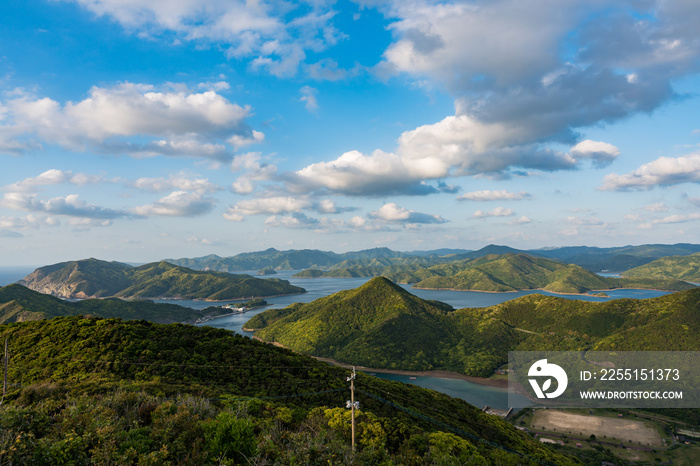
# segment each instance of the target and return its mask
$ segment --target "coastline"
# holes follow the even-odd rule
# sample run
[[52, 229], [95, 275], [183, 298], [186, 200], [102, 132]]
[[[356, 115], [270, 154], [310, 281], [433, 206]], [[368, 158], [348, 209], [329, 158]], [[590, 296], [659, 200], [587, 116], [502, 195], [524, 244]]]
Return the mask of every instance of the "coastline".
[[326, 358], [311, 356], [318, 360], [329, 363], [341, 367], [350, 369], [354, 368], [364, 372], [372, 372], [397, 375], [401, 375], [413, 377], [419, 377], [423, 376], [441, 378], [463, 380], [480, 385], [498, 388], [507, 388], [508, 384], [506, 379], [495, 379], [471, 376], [454, 372], [442, 370], [418, 371], [399, 370], [371, 368], [364, 366], [353, 365], [337, 361], [331, 358]]
[[[218, 299], [183, 297], [178, 296], [158, 297], [137, 297], [131, 296], [127, 297], [111, 296], [99, 296], [101, 297], [92, 296], [84, 297], [68, 296], [52, 293], [45, 293], [37, 290], [38, 293], [46, 294], [63, 300], [78, 301], [94, 299], [102, 300], [107, 299], [119, 299], [123, 301], [199, 301], [215, 303], [222, 302], [241, 301], [259, 298], [269, 298], [307, 294], [307, 291], [301, 292], [281, 294], [260, 296], [244, 297]], [[20, 285], [30, 289], [24, 285]]]
[[[501, 294], [502, 293], [516, 293], [526, 291], [542, 291], [559, 295], [586, 296], [594, 296], [593, 293], [597, 293], [614, 290], [615, 289], [599, 290], [593, 290], [583, 293], [571, 293], [552, 291], [541, 288], [531, 289], [524, 289], [500, 291], [493, 291], [470, 289], [442, 288], [436, 288], [418, 287], [412, 286], [411, 289], [442, 291], [463, 291], [483, 293]], [[636, 288], [614, 288], [617, 289], [638, 289]], [[660, 291], [668, 291], [666, 290], [657, 290]]]
[[[372, 372], [407, 376], [412, 377], [421, 377], [423, 376], [441, 378], [462, 380], [484, 386], [507, 389], [508, 385], [507, 379], [495, 379], [471, 376], [454, 372], [442, 370], [417, 371], [382, 369], [344, 363], [333, 359], [308, 355], [314, 359], [348, 369], [354, 368], [363, 372]], [[258, 341], [291, 350], [280, 343], [266, 341], [256, 336], [251, 337]]]
[[583, 296], [604, 297], [611, 297], [609, 296], [596, 296], [597, 293], [605, 293], [609, 291], [624, 290], [636, 290], [655, 291], [669, 293], [673, 293], [678, 291], [650, 288], [630, 287], [632, 288], [621, 287], [598, 290], [593, 290], [583, 293], [570, 293], [547, 290], [542, 288], [501, 291], [491, 291], [468, 289], [469, 290], [452, 288], [432, 288], [416, 287], [412, 286], [411, 289], [442, 291], [466, 291], [482, 293], [491, 293], [495, 294], [506, 293], [515, 293], [525, 291], [542, 291], [559, 295]]

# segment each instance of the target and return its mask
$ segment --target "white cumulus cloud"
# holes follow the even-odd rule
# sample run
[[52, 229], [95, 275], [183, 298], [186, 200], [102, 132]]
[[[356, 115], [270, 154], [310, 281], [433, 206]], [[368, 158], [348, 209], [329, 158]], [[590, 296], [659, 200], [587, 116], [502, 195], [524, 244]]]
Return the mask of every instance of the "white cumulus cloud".
[[288, 213], [299, 213], [303, 210], [311, 207], [312, 203], [307, 199], [284, 196], [277, 196], [275, 197], [260, 198], [240, 201], [233, 206], [228, 208], [225, 217], [230, 220], [239, 221], [246, 215], [252, 215], [265, 214], [272, 215]]
[[570, 151], [573, 156], [578, 159], [590, 159], [596, 167], [602, 167], [607, 165], [617, 158], [620, 154], [620, 150], [615, 146], [611, 144], [603, 142], [589, 140], [585, 140], [572, 147]]
[[129, 0], [71, 0], [97, 15], [109, 17], [127, 29], [152, 38], [164, 37], [170, 39], [174, 33], [178, 41], [190, 41], [201, 44], [217, 44], [224, 49], [227, 56], [236, 59], [251, 58], [250, 67], [265, 70], [279, 77], [291, 76], [296, 74], [308, 51], [319, 52], [341, 40], [344, 36], [333, 24], [335, 13], [332, 8], [332, 2], [316, 1], [289, 2], [277, 0], [250, 1], [242, 0], [201, 0], [153, 1], [145, 2]]
[[[439, 191], [435, 188], [426, 184], [422, 181], [427, 178], [436, 178], [436, 167], [419, 160], [415, 164], [397, 155], [377, 150], [369, 155], [356, 151], [346, 152], [333, 161], [314, 163], [294, 173], [286, 175], [285, 180], [288, 188], [293, 192], [308, 192], [316, 190], [323, 190], [348, 195], [376, 196], [394, 193], [411, 194], [426, 194]], [[442, 171], [440, 177], [447, 173]]]
[[182, 172], [171, 175], [167, 178], [160, 177], [156, 178], [141, 177], [130, 184], [135, 188], [147, 191], [155, 192], [176, 191], [192, 191], [200, 193], [207, 192], [215, 192], [221, 190], [222, 188], [210, 182], [206, 178], [190, 176]]
[[92, 175], [81, 173], [73, 174], [72, 171], [66, 171], [58, 169], [51, 169], [42, 173], [35, 177], [30, 177], [12, 184], [8, 185], [3, 188], [5, 191], [18, 192], [30, 192], [35, 191], [38, 187], [68, 183], [78, 185], [96, 184], [105, 181], [103, 177], [96, 175]]
[[[0, 122], [0, 131], [10, 128], [25, 140], [34, 140], [35, 147], [42, 143], [57, 144], [72, 150], [94, 150], [99, 152], [131, 154], [135, 156], [165, 155], [199, 157], [220, 160], [231, 159], [231, 150], [236, 150], [242, 143], [258, 142], [263, 139], [262, 133], [251, 130], [246, 122], [250, 109], [231, 102], [216, 91], [194, 92], [178, 89], [157, 90], [155, 86], [146, 84], [124, 83], [111, 87], [93, 87], [83, 101], [61, 103], [46, 97], [40, 98], [24, 93], [7, 101], [6, 122]], [[227, 139], [231, 148], [226, 145]]]
[[411, 210], [401, 207], [394, 203], [386, 203], [376, 211], [370, 212], [369, 217], [381, 220], [381, 221], [394, 223], [421, 224], [444, 223], [447, 221], [439, 215], [427, 214]]
[[201, 193], [181, 191], [175, 191], [153, 203], [132, 208], [131, 211], [135, 214], [142, 216], [191, 217], [206, 214], [212, 210], [216, 202], [213, 198], [204, 197]]
[[9, 192], [4, 195], [0, 202], [0, 207], [5, 207], [10, 209], [44, 213], [54, 215], [60, 215], [96, 219], [111, 219], [132, 216], [129, 212], [102, 207], [82, 201], [77, 194], [73, 194], [61, 197], [57, 197], [45, 200], [38, 199], [36, 195], [18, 192]]
[[661, 157], [638, 168], [630, 173], [621, 175], [613, 173], [605, 176], [602, 186], [598, 189], [612, 191], [643, 190], [648, 190], [660, 186], [669, 186], [684, 183], [700, 183], [700, 154], [695, 153], [679, 157]]

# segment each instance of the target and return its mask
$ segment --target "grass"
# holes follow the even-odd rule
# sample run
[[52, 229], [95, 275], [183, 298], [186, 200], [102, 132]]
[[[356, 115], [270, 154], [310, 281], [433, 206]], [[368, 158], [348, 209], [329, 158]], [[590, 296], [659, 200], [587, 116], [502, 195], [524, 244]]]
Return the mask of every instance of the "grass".
[[681, 445], [666, 452], [666, 456], [670, 458], [675, 466], [697, 466], [700, 462], [700, 444], [696, 443], [689, 445]]

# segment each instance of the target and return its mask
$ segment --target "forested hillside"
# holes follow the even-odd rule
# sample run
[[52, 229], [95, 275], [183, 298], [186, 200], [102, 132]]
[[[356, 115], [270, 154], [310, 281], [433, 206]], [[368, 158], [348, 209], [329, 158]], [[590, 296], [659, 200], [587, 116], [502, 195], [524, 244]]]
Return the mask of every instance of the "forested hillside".
[[215, 255], [193, 258], [165, 259], [169, 263], [199, 270], [212, 270], [228, 272], [258, 270], [265, 268], [270, 268], [278, 270], [297, 270], [315, 267], [328, 267], [343, 261], [352, 260], [359, 260], [390, 257], [404, 257], [410, 254], [398, 252], [385, 248], [377, 248], [345, 253], [336, 253], [329, 251], [313, 250], [309, 249], [281, 251], [273, 248], [262, 251], [243, 253], [230, 257], [222, 257]]
[[618, 288], [648, 288], [675, 291], [693, 288], [693, 285], [677, 280], [646, 278], [624, 279], [599, 276], [579, 266], [522, 254], [507, 253], [500, 255], [491, 254], [482, 257], [462, 259], [428, 266], [423, 260], [399, 259], [367, 262], [343, 267], [339, 265], [326, 271], [311, 270], [298, 273], [295, 277], [305, 278], [328, 277], [361, 277], [384, 276], [395, 282], [413, 284], [414, 288], [466, 290], [498, 292], [537, 289], [560, 293], [583, 293], [595, 290], [604, 290]]
[[466, 259], [474, 259], [490, 255], [521, 254], [552, 259], [567, 264], [575, 264], [595, 273], [606, 270], [619, 272], [648, 263], [659, 258], [672, 255], [686, 255], [700, 252], [700, 245], [680, 243], [671, 245], [653, 244], [605, 248], [583, 246], [546, 248], [530, 250], [520, 250], [505, 246], [491, 244], [474, 251], [459, 249], [443, 249], [404, 252], [391, 250], [387, 248], [378, 248], [342, 253], [312, 249], [280, 251], [272, 248], [262, 251], [242, 253], [235, 256], [225, 257], [214, 255], [193, 258], [165, 259], [170, 263], [198, 270], [212, 270], [228, 272], [258, 270], [269, 267], [278, 270], [291, 270], [312, 269], [324, 271], [331, 269], [352, 269], [356, 267], [366, 267], [368, 263], [376, 259], [384, 260], [391, 259], [393, 265], [401, 264], [403, 259], [410, 261], [422, 260], [426, 266]]
[[63, 298], [76, 299], [108, 297], [131, 298], [157, 298], [162, 297], [188, 299], [222, 300], [304, 293], [305, 289], [291, 285], [287, 280], [273, 279], [262, 279], [243, 274], [234, 275], [222, 272], [198, 271], [173, 265], [167, 262], [152, 263], [137, 267], [133, 267], [120, 263], [89, 259], [77, 261], [66, 262], [39, 268], [23, 279], [19, 283], [33, 290]]
[[620, 299], [600, 303], [574, 300], [536, 294], [525, 296], [491, 307], [452, 311], [449, 306], [416, 297], [384, 278], [378, 276], [357, 289], [345, 291], [305, 304], [296, 304], [284, 309], [266, 310], [246, 322], [246, 328], [256, 329], [256, 336], [311, 355], [333, 358], [346, 363], [382, 368], [413, 370], [443, 369], [475, 376], [488, 376], [498, 367], [507, 362], [507, 351], [616, 349], [623, 350], [700, 350], [700, 288], [646, 300]]
[[357, 419], [357, 452], [350, 449], [347, 370], [218, 329], [175, 324], [162, 325], [141, 321], [72, 317], [61, 317], [48, 320], [0, 325], [0, 341], [9, 340], [9, 391], [0, 408], [0, 463], [5, 464], [269, 464], [427, 464], [575, 464], [575, 459], [558, 453], [501, 420], [463, 402], [430, 390], [358, 374], [355, 395], [361, 404]]
[[660, 279], [674, 279], [697, 283], [700, 282], [700, 253], [683, 256], [673, 256], [665, 257], [627, 271], [624, 274], [625, 277], [634, 278], [642, 277]]
[[199, 311], [178, 305], [141, 300], [126, 301], [114, 298], [102, 299], [91, 299], [74, 302], [64, 300], [37, 292], [20, 285], [14, 284], [0, 288], [0, 324], [47, 319], [60, 316], [90, 315], [98, 317], [116, 317], [124, 319], [142, 319], [160, 323], [193, 322], [202, 317], [222, 314], [227, 311], [220, 308], [208, 308], [203, 311]]

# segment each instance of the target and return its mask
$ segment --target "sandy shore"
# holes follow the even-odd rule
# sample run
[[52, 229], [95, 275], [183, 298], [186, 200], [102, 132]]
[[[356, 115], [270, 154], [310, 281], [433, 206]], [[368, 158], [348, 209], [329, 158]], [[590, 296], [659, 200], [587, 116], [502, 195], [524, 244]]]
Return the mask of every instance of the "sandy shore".
[[[318, 357], [309, 355], [315, 359], [341, 367], [351, 369], [353, 366], [357, 370], [370, 373], [373, 372], [408, 376], [411, 377], [420, 377], [425, 376], [430, 377], [454, 379], [462, 380], [481, 385], [499, 388], [508, 388], [507, 378], [497, 379], [470, 376], [454, 372], [440, 370], [424, 371], [415, 371], [395, 370], [374, 368], [363, 366], [348, 364], [329, 358]], [[270, 342], [260, 339], [259, 337], [253, 336], [256, 340], [276, 346], [288, 349], [283, 345], [277, 342]]]
[[314, 357], [315, 359], [345, 368], [350, 368], [355, 367], [356, 370], [360, 370], [364, 372], [373, 372], [408, 376], [413, 377], [419, 377], [423, 376], [441, 378], [455, 379], [462, 380], [486, 386], [502, 388], [507, 388], [508, 384], [506, 379], [495, 379], [469, 376], [459, 373], [441, 370], [421, 371], [415, 371], [395, 370], [372, 368], [364, 366], [360, 366], [343, 363], [329, 358]]

